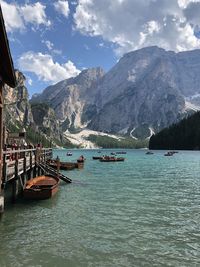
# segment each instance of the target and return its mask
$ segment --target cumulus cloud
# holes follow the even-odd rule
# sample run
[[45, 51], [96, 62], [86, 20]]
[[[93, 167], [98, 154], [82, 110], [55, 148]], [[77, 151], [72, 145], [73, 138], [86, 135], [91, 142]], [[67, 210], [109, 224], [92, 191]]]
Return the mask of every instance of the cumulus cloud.
[[31, 72], [37, 75], [39, 79], [44, 81], [53, 82], [55, 83], [62, 80], [77, 76], [80, 72], [76, 67], [73, 62], [69, 61], [68, 61], [64, 64], [59, 64], [58, 62], [54, 62], [52, 56], [47, 54], [37, 53], [35, 53], [31, 51], [25, 53], [19, 58], [18, 63], [21, 70], [24, 71]]
[[60, 13], [66, 17], [68, 17], [68, 16], [70, 12], [68, 1], [62, 0], [60, 0], [54, 3], [54, 5], [55, 9]]
[[36, 26], [41, 25], [48, 26], [52, 25], [51, 24], [50, 20], [48, 20], [45, 12], [46, 6], [40, 3], [41, 2], [37, 2], [34, 4], [29, 4], [21, 5], [21, 6], [16, 3], [10, 3], [10, 4], [3, 0], [0, 0], [0, 4], [1, 4], [7, 31], [11, 32], [17, 30], [23, 30], [27, 27], [25, 26], [30, 23]]
[[200, 2], [200, 0], [178, 0], [178, 3], [181, 8], [185, 8], [191, 3], [195, 3]]
[[0, 1], [0, 2], [2, 9], [7, 30], [8, 31], [12, 31], [17, 29], [21, 29], [21, 30], [25, 28], [24, 22], [22, 17], [20, 13], [20, 11], [16, 4], [9, 4], [4, 1]]
[[45, 12], [46, 6], [42, 5], [40, 2], [36, 2], [35, 4], [30, 5], [27, 4], [23, 6], [20, 8], [21, 12], [22, 15], [26, 23], [32, 23], [38, 25], [43, 24], [47, 26], [48, 26], [51, 24], [50, 20], [47, 19]]
[[75, 29], [85, 35], [94, 36], [100, 36], [105, 40], [114, 43], [116, 48], [116, 53], [120, 55], [131, 50], [139, 49], [146, 46], [157, 45], [168, 50], [173, 50], [177, 51], [188, 50], [196, 48], [200, 48], [200, 40], [194, 35], [194, 31], [200, 26], [199, 12], [200, 0], [131, 0], [118, 0], [114, 1], [110, 0], [79, 0], [74, 17]]

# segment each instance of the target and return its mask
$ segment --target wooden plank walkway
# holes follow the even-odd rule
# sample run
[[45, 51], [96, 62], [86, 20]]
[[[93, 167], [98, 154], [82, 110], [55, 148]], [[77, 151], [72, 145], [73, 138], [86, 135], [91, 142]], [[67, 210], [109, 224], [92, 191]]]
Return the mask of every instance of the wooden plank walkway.
[[49, 149], [36, 149], [16, 150], [11, 150], [3, 151], [3, 183], [6, 183], [11, 180], [14, 179], [19, 176], [26, 173], [34, 168], [36, 168], [36, 162], [45, 162], [50, 159], [52, 158], [52, 149], [47, 148]]
[[4, 210], [4, 191], [6, 188], [6, 184], [9, 183], [12, 185], [12, 200], [14, 203], [19, 194], [24, 188], [28, 179], [34, 178], [38, 176], [47, 174], [58, 177], [63, 181], [67, 183], [71, 183], [72, 181], [70, 178], [60, 173], [56, 170], [50, 167], [47, 162], [52, 159], [52, 149], [46, 148], [36, 148], [38, 149], [14, 150], [9, 150], [3, 151], [3, 158], [2, 181], [1, 185], [0, 206], [0, 214], [2, 214]]

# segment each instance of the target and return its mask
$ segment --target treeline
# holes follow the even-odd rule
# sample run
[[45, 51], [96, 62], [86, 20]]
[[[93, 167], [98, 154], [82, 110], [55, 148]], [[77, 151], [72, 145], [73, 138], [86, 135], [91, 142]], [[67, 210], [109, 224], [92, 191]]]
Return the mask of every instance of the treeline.
[[141, 148], [148, 147], [148, 141], [146, 140], [136, 140], [132, 138], [124, 138], [119, 140], [108, 136], [104, 136], [90, 135], [87, 139], [90, 141], [94, 142], [97, 146], [104, 148]]
[[170, 149], [185, 150], [199, 150], [200, 148], [200, 112], [198, 112], [180, 121], [179, 123], [171, 125], [171, 126], [162, 130], [158, 133], [154, 135], [150, 138], [149, 145], [149, 149], [165, 149], [172, 150]]

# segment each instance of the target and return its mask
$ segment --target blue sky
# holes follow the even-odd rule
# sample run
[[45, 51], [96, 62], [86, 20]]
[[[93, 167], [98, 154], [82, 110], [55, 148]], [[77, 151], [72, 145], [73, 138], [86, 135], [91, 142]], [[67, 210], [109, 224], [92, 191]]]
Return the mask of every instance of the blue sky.
[[124, 53], [147, 46], [153, 45], [157, 45], [167, 50], [182, 51], [200, 48], [200, 42], [198, 33], [200, 24], [200, 0], [82, 0], [68, 0], [42, 1], [24, 0], [16, 1], [0, 0], [3, 12], [15, 68], [17, 68], [23, 72], [27, 79], [27, 85], [30, 95], [40, 92], [49, 85], [70, 77], [76, 76], [82, 69], [93, 67], [100, 66], [107, 71], [113, 66]]

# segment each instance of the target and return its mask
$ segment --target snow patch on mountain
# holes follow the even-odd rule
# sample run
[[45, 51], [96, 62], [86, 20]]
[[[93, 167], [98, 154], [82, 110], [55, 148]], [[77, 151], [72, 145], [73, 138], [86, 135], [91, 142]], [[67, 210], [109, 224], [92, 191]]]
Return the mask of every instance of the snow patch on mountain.
[[65, 131], [64, 135], [71, 143], [75, 145], [80, 146], [83, 148], [91, 149], [95, 148], [99, 148], [94, 143], [86, 139], [91, 135], [102, 136], [107, 136], [118, 140], [119, 141], [125, 138], [117, 136], [116, 135], [108, 134], [101, 132], [91, 130], [87, 129], [85, 129], [78, 133], [71, 133], [67, 130], [68, 131]]
[[196, 111], [194, 112], [200, 111], [200, 106], [198, 106], [194, 104], [190, 103], [192, 102], [185, 101], [185, 109], [187, 110], [191, 110]]

